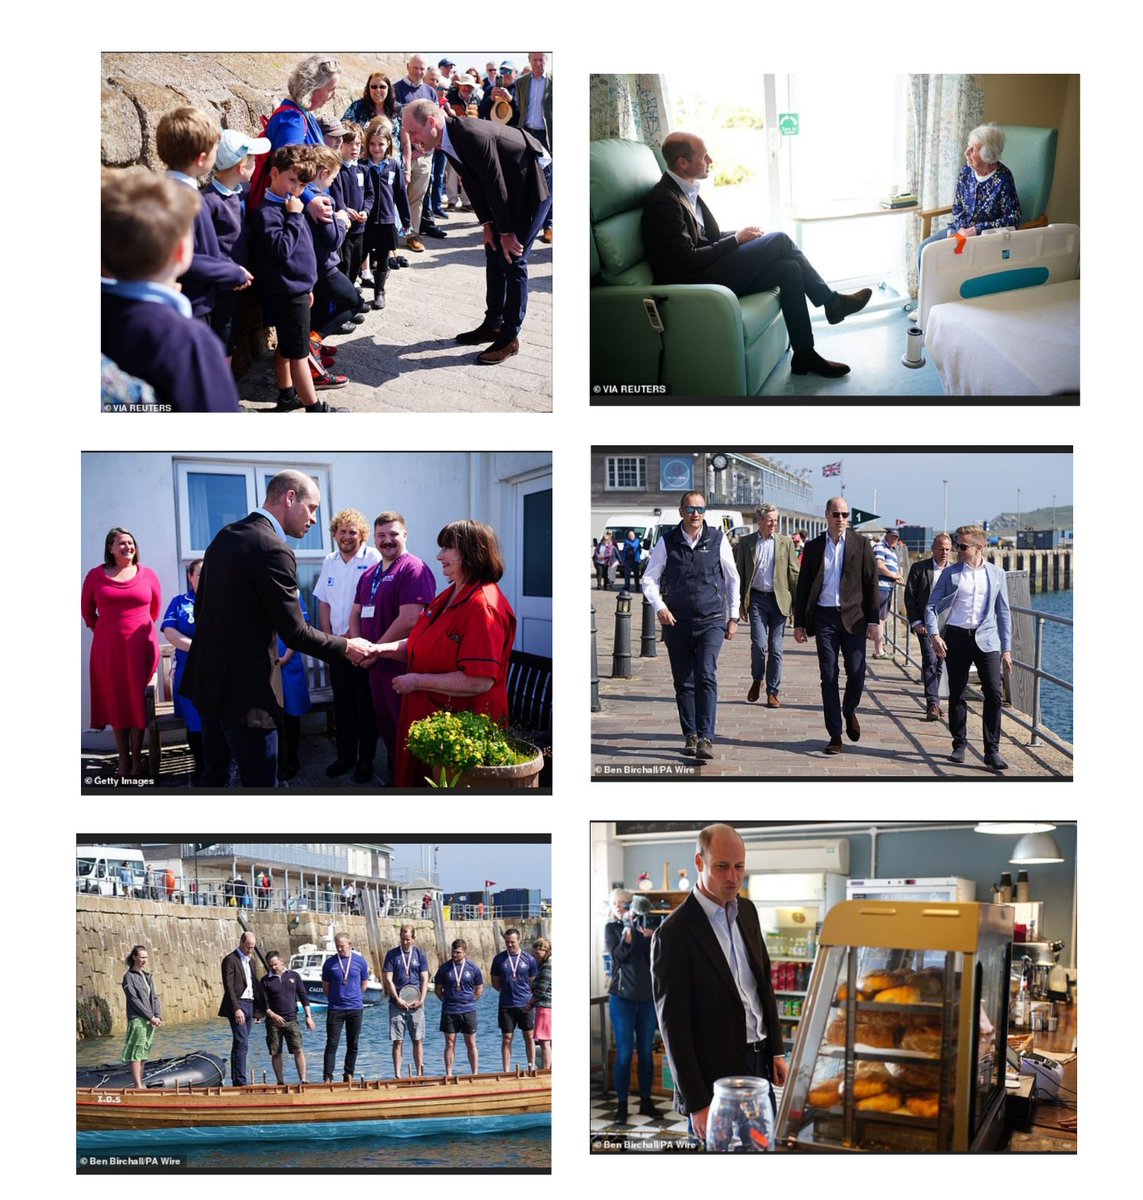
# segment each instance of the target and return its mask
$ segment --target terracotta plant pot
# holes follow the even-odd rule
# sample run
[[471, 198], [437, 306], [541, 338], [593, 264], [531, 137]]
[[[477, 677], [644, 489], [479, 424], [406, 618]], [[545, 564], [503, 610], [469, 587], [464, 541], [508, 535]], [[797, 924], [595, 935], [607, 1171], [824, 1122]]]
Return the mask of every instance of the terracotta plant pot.
[[539, 786], [539, 779], [544, 763], [543, 753], [533, 746], [520, 746], [521, 751], [528, 750], [534, 751], [534, 758], [524, 763], [502, 766], [478, 766], [462, 773], [458, 783], [460, 788], [535, 788]]

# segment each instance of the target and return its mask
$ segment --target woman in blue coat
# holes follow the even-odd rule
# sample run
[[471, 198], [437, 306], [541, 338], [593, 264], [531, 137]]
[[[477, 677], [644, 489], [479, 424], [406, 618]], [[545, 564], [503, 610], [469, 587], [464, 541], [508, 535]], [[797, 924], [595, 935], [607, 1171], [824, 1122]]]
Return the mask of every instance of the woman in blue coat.
[[175, 715], [184, 721], [194, 764], [194, 780], [198, 778], [202, 763], [202, 725], [200, 716], [190, 700], [181, 696], [180, 689], [182, 674], [195, 630], [194, 606], [203, 560], [195, 558], [186, 569], [187, 591], [172, 599], [160, 624], [160, 631], [175, 650], [171, 684]]

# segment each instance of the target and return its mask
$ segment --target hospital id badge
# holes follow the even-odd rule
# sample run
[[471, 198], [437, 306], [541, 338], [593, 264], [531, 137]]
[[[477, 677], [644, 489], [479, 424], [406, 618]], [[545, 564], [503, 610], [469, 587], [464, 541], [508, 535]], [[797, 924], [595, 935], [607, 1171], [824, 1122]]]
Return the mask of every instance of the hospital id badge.
[[375, 605], [362, 606], [361, 615], [362, 618], [373, 618], [375, 615]]

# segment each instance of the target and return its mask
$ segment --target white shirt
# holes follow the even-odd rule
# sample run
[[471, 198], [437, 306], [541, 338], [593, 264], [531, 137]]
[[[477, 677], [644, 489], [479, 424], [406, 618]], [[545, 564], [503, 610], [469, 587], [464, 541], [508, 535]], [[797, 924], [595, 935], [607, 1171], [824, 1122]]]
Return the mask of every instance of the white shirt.
[[250, 960], [250, 956], [246, 955], [239, 949], [239, 957], [244, 971], [246, 982], [245, 987], [240, 999], [247, 1000], [253, 1000], [252, 978]]
[[[642, 579], [642, 590], [656, 614], [667, 607], [661, 596], [659, 584], [667, 557], [666, 539], [661, 537], [653, 549]], [[738, 604], [739, 579], [728, 539], [723, 535], [720, 544], [720, 559], [725, 585], [728, 621], [734, 616]], [[679, 528], [686, 543], [692, 548], [697, 544], [705, 528], [705, 524], [694, 539], [690, 537], [681, 522]]]
[[758, 537], [758, 565], [751, 585], [753, 589], [769, 592], [774, 592], [774, 571], [776, 552], [776, 537], [772, 535], [768, 538]]
[[[705, 894], [700, 886], [693, 888], [693, 894], [703, 908], [733, 976], [745, 1011], [745, 1039], [748, 1043], [762, 1040], [766, 1035], [762, 1005], [755, 976], [751, 968], [748, 952], [736, 922], [737, 904], [751, 902], [738, 900], [724, 908]], [[702, 981], [697, 981], [701, 995]]]
[[698, 225], [700, 234], [705, 235], [705, 228], [701, 210], [699, 206], [700, 181], [684, 179], [668, 169], [667, 173], [680, 189], [690, 206]]
[[823, 580], [817, 606], [840, 608], [840, 585], [844, 563], [845, 535], [839, 538], [836, 545], [827, 532], [825, 539], [825, 545], [823, 561]]
[[947, 624], [957, 627], [975, 630], [981, 623], [988, 592], [988, 578], [984, 562], [975, 569], [966, 567], [962, 570], [957, 588], [949, 613]]
[[350, 611], [355, 599], [357, 584], [363, 573], [372, 565], [380, 561], [380, 554], [374, 547], [362, 545], [354, 556], [346, 563], [339, 551], [334, 551], [324, 559], [319, 579], [313, 591], [314, 598], [330, 606], [330, 631], [336, 635], [345, 635], [348, 630]]

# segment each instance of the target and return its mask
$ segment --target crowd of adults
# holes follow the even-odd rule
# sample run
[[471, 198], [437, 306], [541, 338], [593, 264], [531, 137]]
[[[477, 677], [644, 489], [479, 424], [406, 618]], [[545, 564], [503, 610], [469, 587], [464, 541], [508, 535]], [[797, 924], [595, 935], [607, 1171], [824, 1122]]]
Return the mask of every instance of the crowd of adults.
[[505, 561], [494, 529], [473, 519], [450, 522], [437, 535], [437, 560], [447, 585], [438, 595], [432, 568], [408, 549], [409, 533], [402, 513], [385, 509], [373, 521], [373, 547], [366, 544], [370, 525], [359, 509], [342, 508], [328, 524], [335, 549], [325, 557], [313, 592], [319, 628], [313, 628], [298, 595], [295, 558], [284, 536], [302, 537], [315, 519], [321, 496], [312, 477], [288, 470], [270, 480], [264, 505], [218, 533], [202, 558], [187, 564], [187, 589], [163, 610], [158, 577], [141, 563], [137, 540], [118, 526], [106, 535], [103, 563], [87, 573], [82, 590], [82, 616], [93, 634], [90, 664], [91, 728], [115, 730], [119, 782], [144, 778], [145, 692], [160, 662], [158, 632], [174, 646], [172, 685], [175, 714], [184, 720], [194, 761], [194, 780], [204, 786], [275, 787], [300, 773], [300, 720], [311, 707], [303, 653], [330, 662], [337, 753], [325, 770], [330, 779], [352, 772], [356, 784], [374, 783], [378, 742], [384, 746], [386, 783], [404, 788], [424, 785], [426, 770], [407, 750], [411, 722], [443, 709], [486, 713], [502, 725], [508, 721], [507, 674], [515, 638], [516, 616], [499, 586]]

